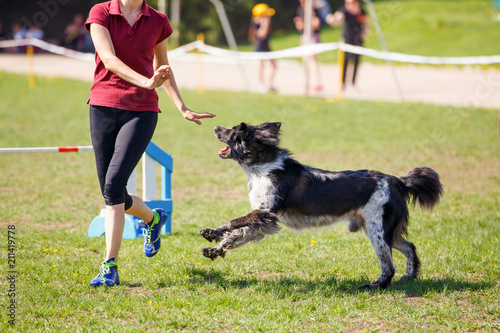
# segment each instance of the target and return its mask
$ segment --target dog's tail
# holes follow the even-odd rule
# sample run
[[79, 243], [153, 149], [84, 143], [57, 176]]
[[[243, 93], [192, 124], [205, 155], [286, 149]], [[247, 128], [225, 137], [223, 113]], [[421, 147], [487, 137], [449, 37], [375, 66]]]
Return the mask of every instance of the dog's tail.
[[424, 167], [415, 168], [406, 176], [399, 179], [406, 185], [407, 193], [406, 197], [409, 199], [409, 195], [412, 195], [411, 203], [415, 206], [417, 202], [422, 208], [432, 210], [435, 205], [439, 202], [440, 198], [443, 194], [443, 187], [440, 181], [438, 173], [431, 168], [422, 166]]

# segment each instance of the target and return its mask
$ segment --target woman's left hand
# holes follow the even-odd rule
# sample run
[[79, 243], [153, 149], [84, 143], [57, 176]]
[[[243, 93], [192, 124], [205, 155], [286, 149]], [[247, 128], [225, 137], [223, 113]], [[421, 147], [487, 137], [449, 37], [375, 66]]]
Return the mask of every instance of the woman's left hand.
[[154, 89], [159, 87], [163, 85], [163, 83], [171, 77], [170, 66], [164, 65], [162, 66], [161, 66], [156, 70], [154, 74], [149, 80], [145, 82], [145, 88], [150, 89]]
[[183, 117], [188, 120], [194, 122], [199, 125], [202, 125], [202, 121], [201, 123], [200, 119], [210, 118], [214, 118], [216, 115], [209, 113], [198, 113], [193, 111], [189, 109], [186, 109], [186, 110], [182, 112]]

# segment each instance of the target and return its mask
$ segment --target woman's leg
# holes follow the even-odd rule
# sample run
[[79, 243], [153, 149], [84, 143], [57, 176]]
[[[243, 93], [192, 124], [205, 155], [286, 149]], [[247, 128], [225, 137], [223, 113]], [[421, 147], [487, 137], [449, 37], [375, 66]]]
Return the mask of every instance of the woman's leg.
[[[90, 129], [96, 164], [97, 173], [102, 193], [104, 194], [105, 180], [108, 167], [113, 155], [116, 138], [119, 129], [119, 125], [117, 121], [116, 113], [110, 108], [94, 106], [91, 105], [89, 110], [90, 124]], [[106, 256], [107, 260], [104, 261], [98, 274], [90, 283], [91, 286], [103, 286], [101, 285], [113, 286], [119, 284], [118, 270], [115, 262], [117, 257], [112, 258], [112, 254], [116, 256], [118, 252], [108, 251], [110, 249], [118, 249], [120, 248], [124, 222], [119, 221], [114, 224], [105, 223], [105, 228], [106, 244], [114, 242], [114, 246], [107, 246]], [[120, 216], [120, 212], [113, 209], [118, 207], [107, 207], [106, 214], [105, 220], [114, 219], [116, 218], [111, 216]], [[112, 236], [119, 233], [120, 237]]]
[[111, 108], [95, 106], [91, 105], [89, 110], [90, 126], [90, 130], [92, 142], [96, 165], [96, 169], [102, 194], [104, 195], [104, 189], [106, 181], [106, 176], [109, 165], [114, 153], [114, 149], [117, 135], [119, 130], [119, 126], [117, 114]]
[[125, 211], [130, 212], [149, 223], [153, 218], [153, 213], [138, 196], [132, 197], [126, 193], [127, 182], [131, 174], [141, 157], [152, 137], [157, 121], [157, 114], [153, 112], [132, 112], [109, 108], [91, 106], [90, 111], [91, 135], [96, 161], [97, 171], [102, 192], [105, 199], [107, 210], [105, 221], [105, 226], [107, 250], [107, 259], [114, 257], [116, 261], [121, 242], [124, 224], [124, 217]]
[[125, 212], [125, 204], [121, 204], [109, 206], [106, 206], [105, 228], [105, 232], [107, 248], [106, 259], [115, 258], [115, 263], [118, 257], [118, 253], [121, 246], [121, 242], [124, 228], [125, 217], [125, 213], [138, 217], [147, 223], [153, 222], [154, 212], [145, 204], [141, 198], [133, 194], [129, 194], [132, 198], [133, 202], [132, 206]]
[[104, 196], [108, 209], [105, 220], [106, 233], [109, 233], [106, 238], [107, 248], [107, 259], [114, 257], [117, 258], [123, 232], [125, 212], [138, 217], [147, 222], [153, 221], [153, 211], [147, 207], [139, 197], [134, 195], [133, 197], [127, 193], [126, 188], [127, 183], [130, 176], [143, 154], [153, 135], [157, 120], [157, 114], [153, 112], [131, 112], [127, 117], [123, 116], [122, 125], [116, 138], [114, 153], [109, 165], [106, 175], [106, 180], [104, 188]]
[[106, 206], [105, 227], [106, 249], [106, 260], [113, 258], [115, 263], [118, 258], [118, 254], [121, 244], [123, 234], [125, 218], [124, 208], [124, 204], [117, 204], [119, 205]]
[[130, 215], [136, 216], [144, 221], [149, 224], [153, 219], [154, 214], [152, 210], [147, 206], [141, 198], [136, 195], [132, 194], [128, 194], [132, 197], [133, 202], [131, 207], [127, 210], [125, 212]]

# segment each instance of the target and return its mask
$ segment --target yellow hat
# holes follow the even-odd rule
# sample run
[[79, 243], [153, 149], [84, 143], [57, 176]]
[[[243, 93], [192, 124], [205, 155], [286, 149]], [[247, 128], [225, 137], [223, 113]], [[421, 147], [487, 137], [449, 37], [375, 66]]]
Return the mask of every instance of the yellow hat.
[[252, 12], [253, 16], [261, 16], [266, 15], [273, 16], [275, 13], [275, 9], [271, 8], [266, 4], [262, 3], [259, 3], [253, 7]]

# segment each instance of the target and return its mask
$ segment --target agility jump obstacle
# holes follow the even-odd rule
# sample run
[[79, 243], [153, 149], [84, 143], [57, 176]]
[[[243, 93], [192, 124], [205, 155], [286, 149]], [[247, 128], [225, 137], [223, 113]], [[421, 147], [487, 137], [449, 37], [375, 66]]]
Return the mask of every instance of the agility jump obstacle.
[[61, 153], [66, 152], [76, 152], [93, 151], [93, 146], [68, 146], [66, 147], [44, 147], [22, 148], [0, 148], [0, 153], [29, 153], [50, 152], [57, 152]]
[[[146, 205], [151, 208], [163, 208], [168, 214], [168, 218], [162, 230], [162, 234], [171, 233], [171, 215], [173, 208], [171, 193], [171, 175], [173, 171], [173, 159], [170, 154], [164, 151], [152, 142], [150, 142], [142, 158], [143, 199]], [[0, 153], [36, 153], [55, 152], [60, 153], [93, 151], [93, 146], [72, 146], [68, 147], [45, 147], [23, 148], [0, 148]], [[128, 239], [134, 239], [142, 236], [142, 229], [138, 225], [141, 220], [126, 213], [123, 238]], [[106, 209], [102, 209], [99, 215], [92, 220], [88, 229], [88, 237], [101, 237], [105, 232], [104, 223], [105, 219]], [[161, 164], [161, 199], [156, 199], [156, 163]], [[137, 188], [136, 184], [137, 180], [136, 170], [135, 169], [128, 181], [127, 190], [130, 193], [137, 193]]]

